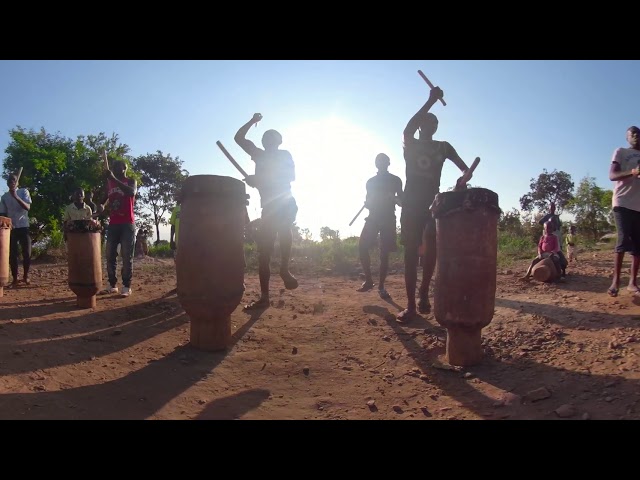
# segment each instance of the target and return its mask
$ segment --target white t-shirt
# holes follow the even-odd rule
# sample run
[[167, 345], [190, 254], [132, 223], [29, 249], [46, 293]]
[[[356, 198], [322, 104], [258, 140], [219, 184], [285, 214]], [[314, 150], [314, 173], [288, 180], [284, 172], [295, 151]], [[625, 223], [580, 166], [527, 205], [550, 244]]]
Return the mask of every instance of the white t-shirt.
[[[612, 207], [621, 207], [640, 212], [640, 179], [632, 176], [616, 181], [613, 192]], [[612, 162], [617, 162], [620, 166], [622, 171], [629, 171], [640, 166], [640, 150], [625, 148], [617, 148], [613, 155]]]

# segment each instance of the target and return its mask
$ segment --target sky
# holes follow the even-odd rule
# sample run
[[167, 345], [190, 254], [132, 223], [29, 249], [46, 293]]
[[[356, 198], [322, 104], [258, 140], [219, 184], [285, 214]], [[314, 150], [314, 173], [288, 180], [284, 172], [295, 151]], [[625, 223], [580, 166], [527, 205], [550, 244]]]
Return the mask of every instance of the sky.
[[[405, 181], [405, 167], [402, 152], [402, 132], [408, 121], [428, 99], [429, 89], [417, 72], [420, 68], [434, 84], [442, 88], [447, 106], [438, 103], [430, 110], [440, 118], [435, 139], [449, 141], [469, 166], [477, 156], [482, 159], [470, 183], [498, 192], [501, 209], [519, 208], [519, 198], [529, 191], [529, 182], [545, 169], [567, 171], [577, 185], [584, 176], [593, 176], [600, 187], [611, 189], [608, 170], [614, 148], [626, 146], [625, 133], [630, 125], [640, 125], [640, 96], [636, 92], [640, 61], [491, 60], [281, 60], [47, 61], [0, 61], [0, 154], [4, 160], [10, 130], [18, 126], [45, 130], [73, 138], [79, 135], [116, 133], [134, 156], [159, 151], [181, 159], [190, 175], [210, 174], [242, 178], [216, 145], [218, 139], [250, 175], [255, 170], [252, 161], [233, 141], [234, 133], [258, 111], [264, 119], [246, 136], [259, 146], [263, 131], [276, 128], [283, 136], [282, 148], [291, 151], [296, 167], [296, 179], [291, 188], [299, 206], [297, 225], [309, 229], [316, 240], [323, 225], [339, 231], [342, 238], [360, 234], [367, 213], [363, 213], [350, 228], [348, 224], [364, 203], [366, 180], [376, 174], [374, 157], [383, 151], [392, 159], [389, 171]], [[461, 172], [449, 160], [443, 168], [441, 191], [453, 186]], [[252, 220], [260, 216], [258, 191], [247, 186], [250, 197], [249, 215]], [[169, 227], [163, 227], [160, 238], [168, 239]], [[399, 225], [400, 208], [396, 210]]]

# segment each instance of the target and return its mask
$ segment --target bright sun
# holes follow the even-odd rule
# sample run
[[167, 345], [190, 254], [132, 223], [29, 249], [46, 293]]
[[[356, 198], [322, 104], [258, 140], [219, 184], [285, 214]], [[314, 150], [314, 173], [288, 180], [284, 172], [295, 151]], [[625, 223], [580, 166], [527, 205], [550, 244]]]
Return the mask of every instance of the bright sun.
[[[298, 123], [281, 130], [283, 141], [281, 148], [291, 152], [296, 166], [296, 179], [292, 186], [293, 194], [297, 201], [299, 210], [296, 223], [301, 228], [308, 228], [315, 239], [319, 239], [320, 228], [326, 226], [339, 231], [342, 238], [359, 234], [366, 216], [366, 209], [351, 228], [347, 226], [364, 203], [366, 191], [365, 187], [366, 181], [377, 173], [374, 162], [377, 153], [388, 153], [392, 158], [391, 172], [399, 176], [404, 165], [393, 159], [388, 146], [372, 133], [340, 117], [332, 116], [327, 118]], [[250, 214], [252, 219], [259, 216], [257, 202], [251, 201]]]

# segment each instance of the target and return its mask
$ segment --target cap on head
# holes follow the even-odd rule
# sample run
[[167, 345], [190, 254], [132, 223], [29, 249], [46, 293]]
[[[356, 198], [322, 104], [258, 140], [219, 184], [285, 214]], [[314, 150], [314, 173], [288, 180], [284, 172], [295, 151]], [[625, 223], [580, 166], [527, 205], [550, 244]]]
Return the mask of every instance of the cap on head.
[[262, 139], [262, 143], [265, 148], [276, 148], [282, 144], [282, 137], [280, 133], [275, 130], [268, 130], [264, 132]]
[[390, 159], [385, 153], [381, 153], [376, 156], [375, 160], [375, 164], [378, 169], [385, 169], [389, 167], [390, 163]]

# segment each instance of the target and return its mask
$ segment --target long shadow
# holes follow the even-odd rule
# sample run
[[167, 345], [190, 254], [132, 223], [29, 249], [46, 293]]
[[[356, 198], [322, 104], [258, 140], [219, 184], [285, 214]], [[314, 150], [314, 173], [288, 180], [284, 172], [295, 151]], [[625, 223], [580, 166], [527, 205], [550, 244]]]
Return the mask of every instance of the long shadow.
[[72, 300], [54, 301], [48, 301], [48, 303], [40, 302], [39, 304], [35, 305], [27, 301], [15, 307], [5, 307], [5, 305], [0, 305], [0, 320], [8, 320], [18, 318], [24, 318], [25, 307], [29, 309], [29, 317], [39, 317], [62, 312], [69, 312], [81, 310], [77, 306], [75, 296]]
[[585, 312], [572, 308], [546, 304], [541, 304], [520, 300], [512, 300], [501, 298], [496, 298], [495, 301], [496, 306], [508, 308], [517, 311], [529, 314], [539, 315], [544, 317], [551, 322], [567, 327], [574, 328], [579, 326], [589, 330], [595, 330], [612, 329], [622, 327], [631, 327], [636, 328], [640, 326], [640, 316], [622, 315], [617, 315], [599, 312]]
[[256, 408], [269, 397], [271, 391], [263, 389], [252, 389], [229, 396], [217, 399], [210, 402], [198, 416], [195, 420], [229, 420], [236, 419], [242, 415]]
[[[101, 384], [50, 392], [19, 393], [0, 395], [0, 419], [145, 419], [154, 414], [170, 401], [199, 381], [207, 377], [222, 361], [239, 341], [251, 322], [255, 322], [260, 316], [255, 316], [232, 335], [232, 340], [227, 350], [211, 353], [199, 351], [188, 345], [177, 347], [174, 351], [157, 361], [148, 364], [142, 368], [124, 377]], [[261, 398], [262, 393], [256, 393], [250, 404]]]
[[[499, 359], [500, 352], [498, 347], [488, 348], [483, 361], [471, 369], [474, 375], [471, 379], [464, 378], [461, 371], [443, 370], [435, 365], [442, 365], [439, 357], [446, 352], [443, 345], [425, 350], [412, 335], [393, 319], [393, 315], [385, 307], [369, 308], [369, 312], [377, 314], [386, 321], [422, 372], [426, 374], [431, 382], [440, 388], [444, 394], [459, 402], [464, 407], [486, 419], [559, 419], [554, 411], [563, 404], [576, 403], [576, 414], [571, 417], [577, 419], [585, 412], [595, 419], [640, 418], [640, 400], [637, 393], [640, 382], [625, 379], [615, 375], [604, 375], [586, 374], [545, 365], [528, 358], [522, 358], [511, 361], [503, 361]], [[476, 379], [490, 386], [515, 395], [516, 400], [506, 406], [500, 399], [481, 392], [475, 386]], [[542, 387], [549, 391], [550, 397], [541, 401], [534, 401], [525, 394]], [[430, 329], [437, 333], [439, 329], [431, 324]], [[605, 394], [610, 398], [604, 401]]]
[[[21, 342], [38, 339], [50, 339], [63, 336], [94, 332], [129, 321], [133, 312], [140, 318], [146, 314], [150, 315], [159, 311], [174, 310], [180, 307], [177, 298], [167, 300], [171, 295], [170, 291], [158, 297], [141, 303], [128, 303], [122, 307], [123, 299], [113, 296], [100, 296], [98, 301], [101, 308], [97, 310], [79, 309], [76, 305], [75, 296], [70, 301], [62, 301], [38, 307], [32, 307], [28, 304], [23, 306], [29, 309], [30, 316], [24, 316], [24, 309], [0, 309], [0, 320], [8, 320], [15, 316], [23, 320], [15, 323], [7, 323], [3, 325], [5, 336], [11, 336], [12, 340]], [[62, 312], [75, 313], [87, 312], [83, 315], [75, 315], [64, 318], [52, 318], [36, 321], [30, 321], [32, 317], [38, 317]]]
[[385, 302], [391, 305], [399, 312], [404, 310], [404, 308], [398, 304], [392, 299], [394, 298], [386, 298], [388, 299], [383, 299]]
[[[36, 323], [31, 325], [23, 323], [4, 325], [3, 332], [9, 339], [0, 338], [3, 347], [0, 353], [0, 374], [5, 375], [72, 364], [90, 360], [94, 357], [98, 357], [120, 351], [188, 322], [188, 318], [177, 302], [159, 301], [155, 299], [148, 302], [115, 309], [91, 313], [63, 320], [59, 319]], [[41, 333], [44, 329], [50, 337], [43, 340]], [[35, 336], [40, 339], [35, 341], [29, 339]], [[43, 328], [42, 323], [50, 324]]]
[[3, 316], [6, 309], [5, 307], [21, 307], [37, 305], [44, 304], [51, 304], [70, 301], [70, 300], [74, 300], [77, 298], [74, 296], [68, 296], [70, 297], [48, 299], [44, 299], [35, 301], [22, 301], [10, 303], [5, 303], [0, 300], [0, 316]]
[[568, 271], [567, 276], [564, 283], [557, 284], [559, 288], [565, 291], [586, 292], [599, 293], [606, 295], [607, 290], [611, 283], [611, 279], [602, 276], [590, 275], [586, 275], [578, 273], [573, 273]]

